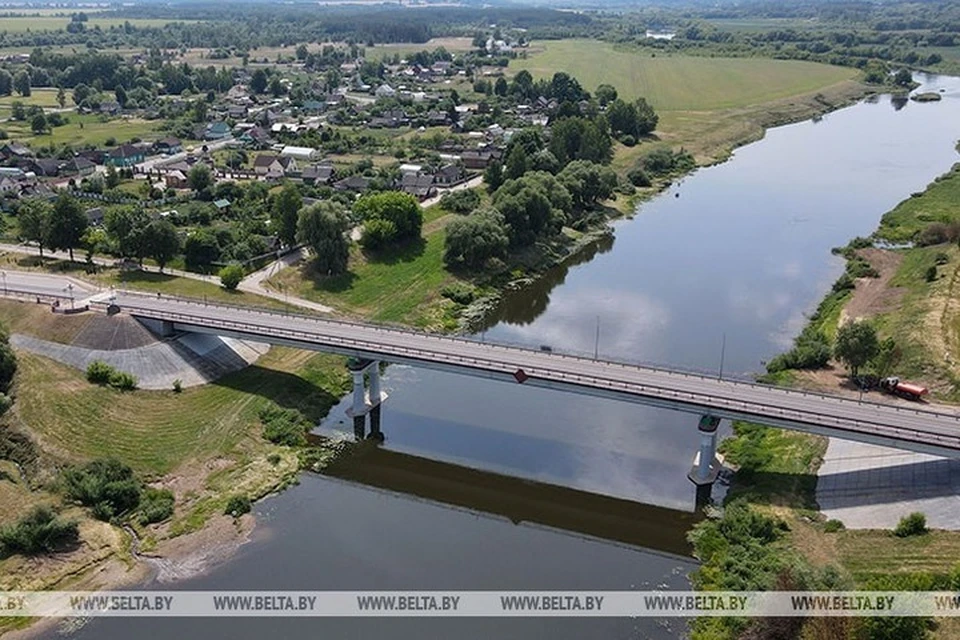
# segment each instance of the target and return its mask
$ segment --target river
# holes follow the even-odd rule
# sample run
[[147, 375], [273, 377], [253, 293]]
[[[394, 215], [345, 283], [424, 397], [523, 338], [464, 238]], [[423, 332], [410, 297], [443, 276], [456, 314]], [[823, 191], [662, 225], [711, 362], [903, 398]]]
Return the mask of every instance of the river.
[[[881, 96], [810, 121], [770, 130], [763, 140], [737, 150], [730, 162], [698, 171], [640, 207], [637, 217], [615, 223], [615, 239], [597, 248], [591, 259], [555, 269], [534, 285], [507, 296], [493, 325], [479, 339], [537, 345], [616, 358], [719, 372], [722, 353], [724, 375], [745, 375], [763, 370], [762, 362], [787, 347], [843, 267], [829, 249], [875, 230], [881, 214], [946, 171], [958, 158], [954, 145], [960, 137], [960, 78], [921, 76], [922, 91], [942, 91], [943, 101], [920, 104]], [[643, 548], [648, 544], [618, 544], [458, 508], [336, 479], [304, 476], [300, 485], [258, 505], [259, 522], [254, 538], [231, 561], [206, 575], [178, 584], [186, 589], [597, 589], [684, 588], [692, 560]], [[692, 510], [695, 490], [686, 478], [696, 445], [696, 418], [685, 414], [392, 365], [384, 378], [383, 430], [390, 450], [687, 511]], [[73, 635], [78, 638], [247, 638], [311, 636], [338, 637], [580, 638], [674, 638], [683, 626], [648, 620], [307, 620], [214, 620], [98, 620]], [[345, 399], [320, 429], [348, 429]]]

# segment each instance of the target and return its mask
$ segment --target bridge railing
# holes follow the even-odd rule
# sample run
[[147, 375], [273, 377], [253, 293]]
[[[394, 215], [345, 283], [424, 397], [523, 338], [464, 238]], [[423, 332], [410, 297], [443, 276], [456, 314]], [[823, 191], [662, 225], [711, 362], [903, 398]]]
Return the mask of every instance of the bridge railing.
[[[0, 287], [0, 297], [29, 301], [33, 301], [36, 303], [46, 303], [70, 301], [72, 297], [68, 294], [56, 293], [45, 293], [39, 294], [34, 291], [25, 290], [9, 287]], [[76, 300], [84, 297], [75, 293], [72, 299]]]
[[[875, 426], [877, 422], [866, 422], [848, 418], [839, 418], [828, 412], [805, 410], [801, 412], [753, 402], [747, 403], [716, 396], [691, 393], [654, 385], [622, 382], [613, 377], [595, 375], [583, 376], [532, 367], [524, 370], [530, 375], [548, 379], [571, 378], [601, 387], [614, 388], [620, 385], [625, 390], [654, 392], [659, 396], [683, 397], [689, 402], [700, 402], [707, 408], [721, 404], [737, 406], [745, 412], [750, 406], [759, 417], [771, 413], [815, 416], [864, 428]], [[168, 299], [212, 308], [227, 307], [251, 314], [264, 314], [274, 317], [296, 317], [311, 321], [410, 335], [441, 341], [459, 341], [473, 345], [488, 344], [493, 347], [518, 351], [527, 355], [535, 354], [582, 361], [596, 364], [599, 360], [558, 352], [547, 353], [533, 348], [484, 342], [459, 336], [443, 336], [414, 330], [299, 314], [286, 314], [264, 309], [214, 303], [177, 297]], [[799, 398], [816, 398], [844, 403], [848, 406], [853, 403], [882, 410], [941, 419], [947, 418], [960, 425], [960, 415], [883, 403], [859, 402], [840, 396], [784, 388], [752, 382], [725, 382], [729, 384], [760, 388], [777, 393]], [[322, 340], [328, 343], [338, 343], [342, 347], [375, 353], [384, 351], [383, 344], [355, 338], [348, 339], [294, 329], [270, 327], [269, 331], [279, 337], [310, 341]], [[221, 320], [202, 316], [186, 315], [171, 311], [164, 313], [188, 323], [220, 326], [253, 334], [264, 332], [264, 327], [237, 320]], [[483, 359], [453, 354], [444, 354], [445, 359], [490, 370], [512, 373], [516, 365], [506, 365], [494, 359]], [[423, 360], [436, 359], [436, 352], [415, 348], [392, 345], [390, 351]], [[647, 367], [647, 369], [674, 376], [719, 382], [715, 376], [708, 376], [665, 368]], [[906, 432], [929, 438], [935, 436], [930, 432], [906, 428]], [[639, 365], [602, 360], [604, 364], [634, 368]], [[139, 293], [135, 294], [154, 300], [155, 296]], [[147, 313], [157, 313], [152, 309], [144, 309]]]

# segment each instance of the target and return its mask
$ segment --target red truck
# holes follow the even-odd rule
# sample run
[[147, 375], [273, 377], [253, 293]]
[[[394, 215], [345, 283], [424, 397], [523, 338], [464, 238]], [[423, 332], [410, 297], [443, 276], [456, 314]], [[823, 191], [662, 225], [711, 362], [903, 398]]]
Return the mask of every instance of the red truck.
[[879, 384], [880, 388], [889, 393], [911, 400], [919, 400], [929, 392], [927, 388], [916, 384], [902, 381], [897, 377], [889, 377], [881, 380]]

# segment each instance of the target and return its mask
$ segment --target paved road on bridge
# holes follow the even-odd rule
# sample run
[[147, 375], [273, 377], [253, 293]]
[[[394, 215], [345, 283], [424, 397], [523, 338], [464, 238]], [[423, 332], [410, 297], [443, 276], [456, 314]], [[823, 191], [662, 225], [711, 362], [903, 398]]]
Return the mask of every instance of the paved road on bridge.
[[421, 333], [408, 330], [185, 300], [122, 292], [115, 297], [121, 310], [139, 317], [171, 322], [175, 329], [237, 337], [321, 351], [432, 368], [464, 374], [627, 401], [731, 419], [744, 420], [927, 453], [960, 457], [960, 413], [934, 411], [919, 403], [916, 409], [728, 380], [681, 372], [481, 342], [457, 337]]

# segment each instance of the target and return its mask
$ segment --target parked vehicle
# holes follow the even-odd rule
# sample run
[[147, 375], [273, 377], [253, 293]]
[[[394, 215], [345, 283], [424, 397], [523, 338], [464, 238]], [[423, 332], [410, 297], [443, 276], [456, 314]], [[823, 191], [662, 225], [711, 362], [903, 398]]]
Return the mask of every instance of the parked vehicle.
[[901, 381], [899, 377], [888, 377], [880, 380], [880, 388], [889, 393], [911, 400], [920, 400], [921, 397], [929, 393], [927, 388], [917, 384]]

